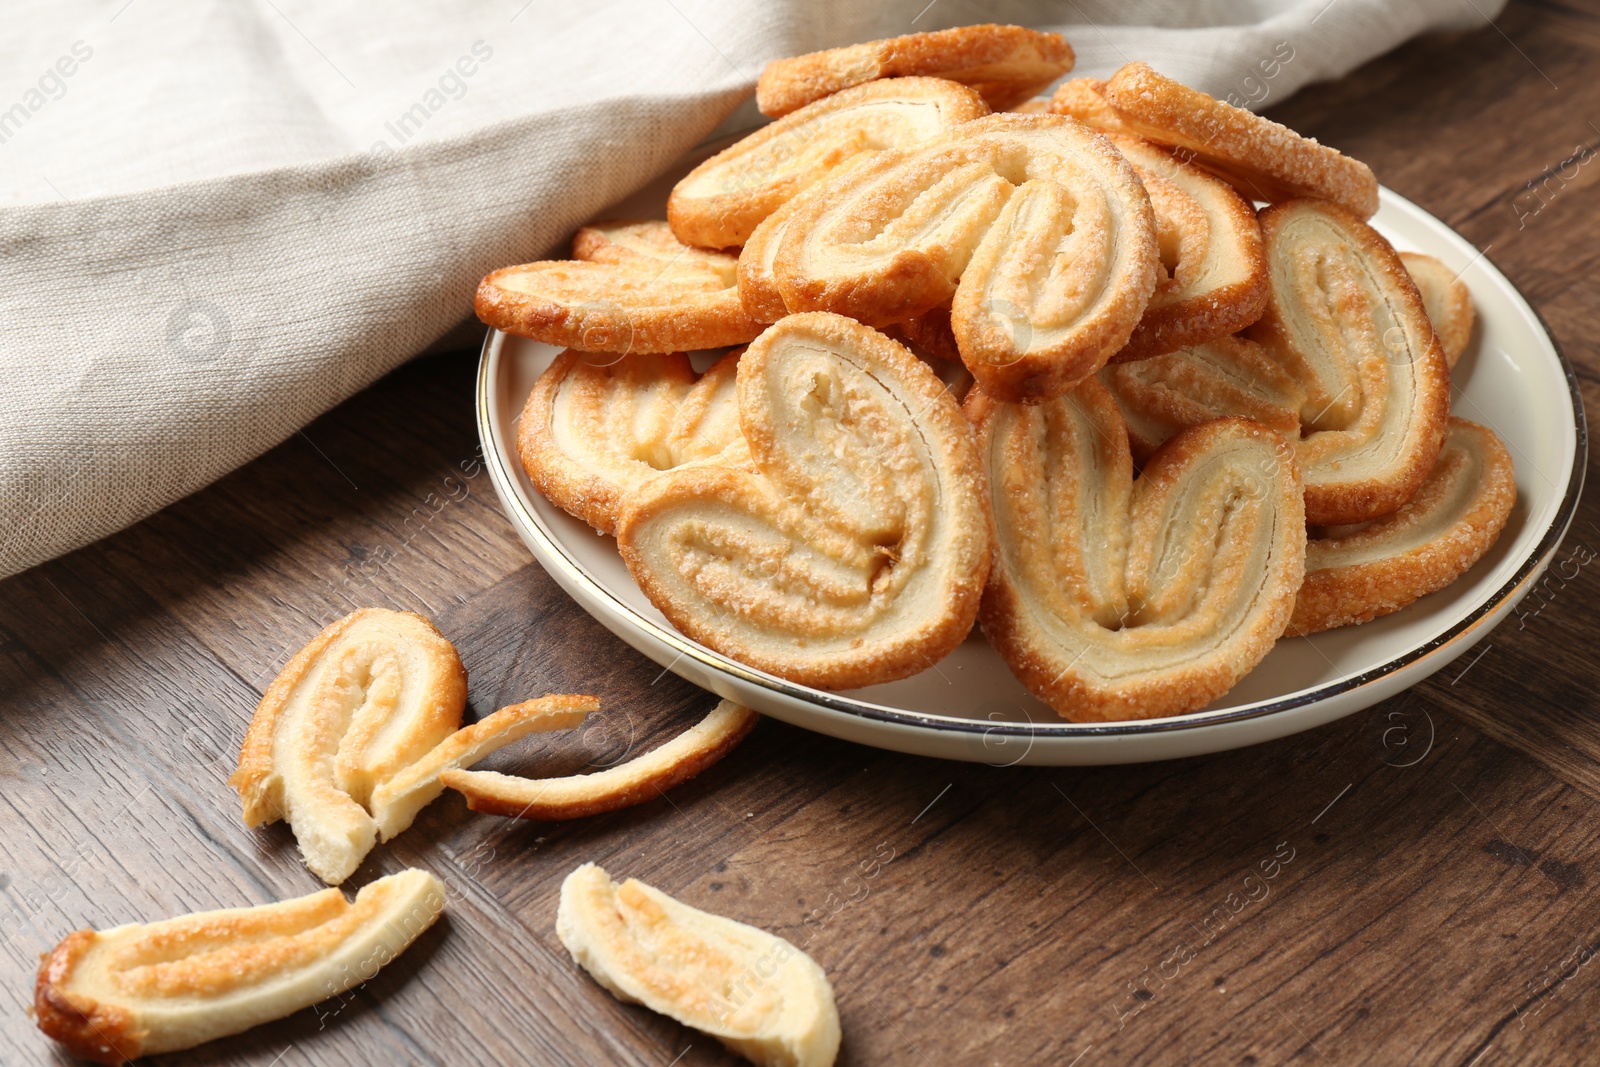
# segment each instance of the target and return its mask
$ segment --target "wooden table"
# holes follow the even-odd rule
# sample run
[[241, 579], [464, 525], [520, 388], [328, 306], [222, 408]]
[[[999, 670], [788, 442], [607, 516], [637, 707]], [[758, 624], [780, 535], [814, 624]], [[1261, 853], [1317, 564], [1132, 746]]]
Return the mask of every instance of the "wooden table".
[[[552, 930], [561, 878], [587, 859], [801, 943], [833, 977], [851, 1064], [1594, 1062], [1600, 967], [1588, 969], [1600, 938], [1600, 658], [1595, 649], [1600, 504], [1590, 495], [1544, 584], [1470, 659], [1401, 697], [1321, 729], [1242, 752], [1154, 765], [1093, 769], [1003, 769], [890, 755], [767, 721], [725, 762], [656, 803], [576, 823], [540, 825], [471, 814], [452, 793], [366, 863], [351, 884], [412, 864], [438, 872], [452, 887], [447, 916], [404, 956], [350, 996], [163, 1063], [335, 1064], [602, 1063], [654, 1065], [732, 1062], [712, 1040], [609, 997], [571, 963]], [[643, 748], [704, 712], [709, 698], [622, 646], [562, 595], [517, 542], [475, 457], [472, 351], [419, 360], [345, 404], [257, 462], [128, 531], [0, 585], [0, 939], [0, 1063], [54, 1062], [26, 1015], [37, 955], [72, 929], [280, 899], [318, 889], [284, 829], [246, 831], [226, 779], [257, 697], [289, 655], [332, 618], [365, 604], [424, 611], [455, 642], [471, 674], [471, 715], [547, 690], [599, 692], [608, 706], [598, 725], [554, 748], [502, 752], [491, 766], [578, 769]], [[1577, 150], [1600, 141], [1600, 14], [1550, 2], [1514, 5], [1491, 28], [1413, 43], [1336, 83], [1306, 89], [1273, 115], [1371, 163], [1385, 182], [1460, 229], [1528, 294], [1580, 370], [1590, 411], [1600, 410], [1600, 168]]]

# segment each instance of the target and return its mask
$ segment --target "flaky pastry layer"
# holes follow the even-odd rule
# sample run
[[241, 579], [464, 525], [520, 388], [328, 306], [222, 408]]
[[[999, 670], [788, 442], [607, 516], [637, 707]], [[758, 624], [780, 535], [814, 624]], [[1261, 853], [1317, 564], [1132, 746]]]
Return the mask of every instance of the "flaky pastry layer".
[[1469, 289], [1459, 275], [1433, 256], [1415, 252], [1400, 252], [1400, 260], [1419, 290], [1429, 319], [1438, 337], [1449, 367], [1453, 369], [1470, 342], [1476, 316]]
[[[1216, 99], [1159, 74], [1143, 62], [1131, 62], [1102, 83], [1078, 78], [1059, 89], [1053, 105], [1058, 113], [1073, 114], [1103, 128], [1116, 128], [1175, 150], [1180, 159], [1206, 167], [1233, 185], [1247, 200], [1273, 202], [1313, 196], [1338, 203], [1365, 220], [1378, 208], [1378, 185], [1370, 167], [1272, 121]], [[1093, 101], [1095, 94], [1102, 98], [1109, 114]]]
[[1158, 448], [1180, 430], [1220, 417], [1245, 417], [1260, 422], [1292, 442], [1299, 440], [1304, 392], [1289, 373], [1261, 346], [1241, 337], [1228, 337], [1166, 354], [1104, 368], [1098, 375], [1117, 403], [1126, 424], [1135, 460], [1143, 464]]

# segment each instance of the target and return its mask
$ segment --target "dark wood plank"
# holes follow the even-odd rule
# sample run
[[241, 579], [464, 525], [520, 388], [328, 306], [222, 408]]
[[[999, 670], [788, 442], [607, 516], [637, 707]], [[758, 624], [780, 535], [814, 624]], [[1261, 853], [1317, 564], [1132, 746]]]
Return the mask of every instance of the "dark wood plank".
[[[438, 872], [452, 888], [446, 920], [352, 996], [161, 1063], [286, 1065], [495, 1062], [733, 1063], [712, 1041], [608, 996], [573, 966], [552, 932], [556, 892], [565, 873], [587, 859], [801, 943], [833, 976], [845, 1025], [846, 1063], [1494, 1063], [1594, 1060], [1600, 755], [1595, 599], [1600, 508], [1587, 502], [1551, 576], [1474, 661], [1381, 706], [1302, 736], [1218, 757], [1122, 768], [1057, 770], [942, 763], [851, 746], [767, 721], [725, 762], [656, 803], [580, 822], [538, 825], [475, 815], [451, 794], [362, 866], [351, 886], [411, 864]], [[430, 614], [458, 646], [470, 672], [469, 715], [545, 691], [596, 691], [607, 709], [581, 736], [533, 741], [493, 757], [492, 767], [579, 770], [646, 749], [707, 710], [712, 700], [611, 639], [533, 565], [501, 513], [479, 463], [471, 409], [474, 352], [426, 358], [392, 375], [248, 467], [126, 532], [0, 585], [0, 1063], [62, 1062], [24, 1016], [37, 955], [71, 929], [282, 898], [317, 888], [284, 828], [247, 832], [225, 781], [259, 691], [318, 626], [360, 605], [402, 607]], [[1599, 167], [1565, 162], [1600, 139], [1600, 14], [1593, 5], [1513, 4], [1492, 28], [1414, 42], [1338, 82], [1309, 88], [1271, 113], [1372, 163], [1384, 181], [1462, 230], [1535, 301], [1600, 404]]]

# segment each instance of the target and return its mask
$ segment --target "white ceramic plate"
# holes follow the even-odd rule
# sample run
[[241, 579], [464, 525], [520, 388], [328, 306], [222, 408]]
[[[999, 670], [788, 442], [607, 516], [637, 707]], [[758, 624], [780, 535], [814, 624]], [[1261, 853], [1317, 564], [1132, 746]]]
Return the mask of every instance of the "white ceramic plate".
[[[813, 690], [749, 668], [680, 635], [635, 587], [611, 540], [551, 505], [531, 486], [516, 455], [514, 424], [535, 380], [558, 352], [554, 347], [490, 331], [481, 358], [477, 399], [480, 436], [494, 486], [511, 520], [540, 563], [581, 606], [624, 641], [667, 669], [713, 692], [790, 723], [860, 743], [916, 754], [998, 764], [1106, 764], [1168, 759], [1246, 746], [1308, 729], [1372, 705], [1431, 675], [1462, 655], [1508, 614], [1547, 566], [1574, 515], [1586, 462], [1585, 422], [1574, 375], [1537, 315], [1505, 277], [1462, 237], [1406, 199], [1385, 190], [1373, 224], [1400, 249], [1429, 252], [1459, 272], [1471, 289], [1480, 321], [1472, 345], [1456, 368], [1453, 411], [1497, 430], [1514, 456], [1519, 501], [1501, 538], [1485, 558], [1454, 584], [1387, 618], [1306, 638], [1285, 639], [1233, 690], [1203, 711], [1177, 717], [1112, 724], [1066, 724], [1021, 686], [977, 630], [952, 655], [921, 674], [897, 682], [841, 692]], [[665, 186], [659, 184], [615, 212], [625, 217], [661, 217]]]

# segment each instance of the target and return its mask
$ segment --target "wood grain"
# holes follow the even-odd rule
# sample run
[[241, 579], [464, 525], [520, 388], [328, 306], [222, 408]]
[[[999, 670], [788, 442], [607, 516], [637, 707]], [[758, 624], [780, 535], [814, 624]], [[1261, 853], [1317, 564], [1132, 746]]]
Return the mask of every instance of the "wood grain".
[[[365, 864], [351, 885], [410, 864], [437, 871], [452, 888], [446, 920], [352, 995], [160, 1064], [730, 1063], [713, 1041], [608, 996], [571, 964], [552, 929], [559, 880], [586, 859], [801, 943], [833, 976], [845, 1027], [844, 1061], [855, 1064], [1593, 1062], [1600, 945], [1600, 739], [1597, 595], [1600, 509], [1586, 502], [1550, 578], [1473, 660], [1392, 701], [1310, 733], [1218, 757], [1122, 768], [1049, 770], [944, 763], [859, 748], [767, 721], [730, 758], [656, 803], [575, 823], [533, 824], [473, 814], [449, 794]], [[247, 832], [225, 781], [254, 702], [283, 661], [325, 622], [365, 604], [422, 610], [456, 643], [469, 670], [471, 715], [547, 691], [597, 691], [606, 710], [580, 737], [533, 740], [495, 756], [489, 766], [576, 772], [648, 747], [704, 713], [712, 699], [625, 648], [572, 604], [530, 560], [500, 512], [477, 458], [472, 416], [473, 352], [408, 365], [237, 474], [119, 535], [0, 585], [0, 1063], [60, 1062], [24, 1014], [38, 954], [72, 929], [283, 898], [317, 888], [283, 827]], [[1384, 181], [1458, 228], [1527, 292], [1580, 370], [1588, 403], [1600, 405], [1600, 167], [1563, 162], [1600, 140], [1600, 12], [1550, 2], [1514, 5], [1482, 30], [1414, 42], [1342, 80], [1303, 91], [1272, 115], [1370, 162]]]

